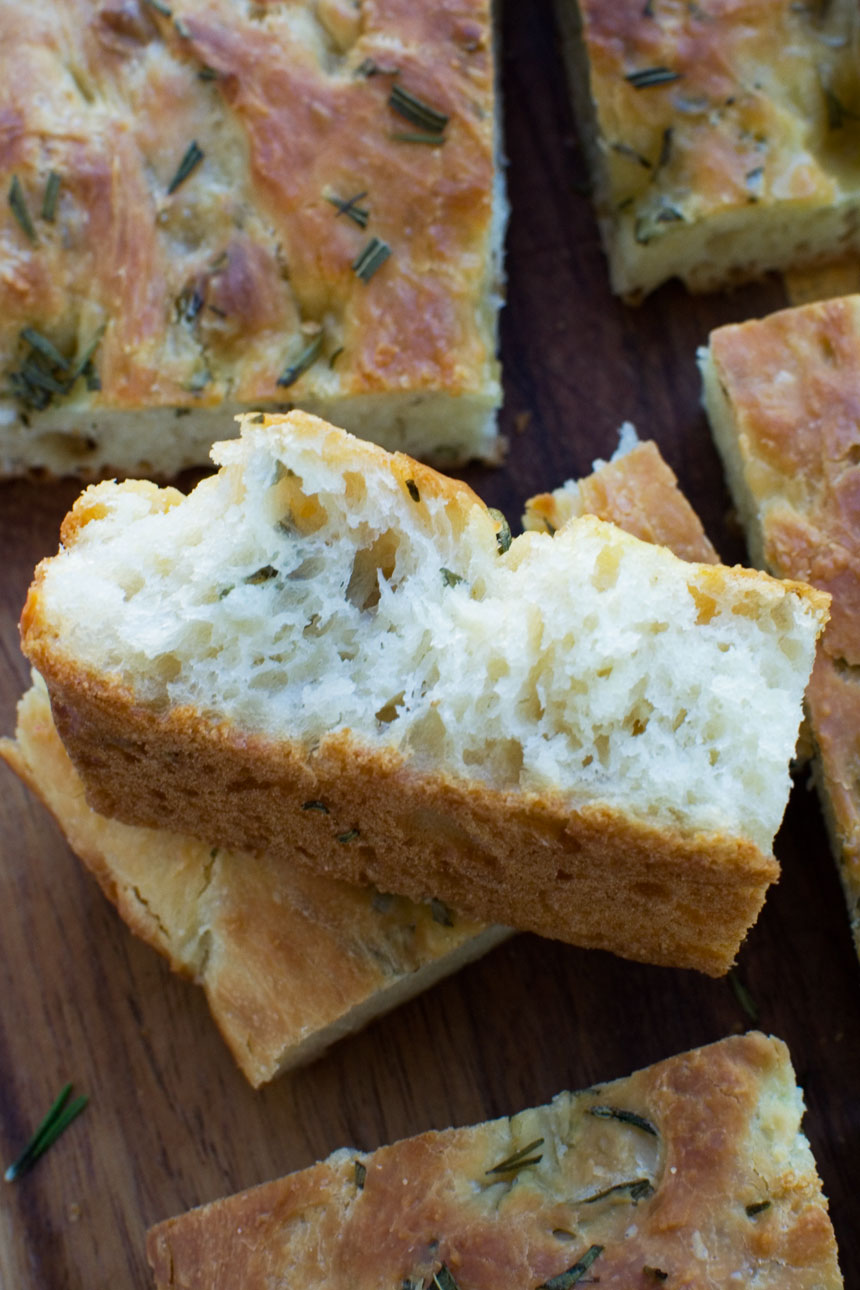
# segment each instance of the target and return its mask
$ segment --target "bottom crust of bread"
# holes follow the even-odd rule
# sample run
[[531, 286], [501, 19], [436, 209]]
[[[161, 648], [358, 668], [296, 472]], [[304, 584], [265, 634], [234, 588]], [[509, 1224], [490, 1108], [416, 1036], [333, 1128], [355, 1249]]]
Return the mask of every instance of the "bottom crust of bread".
[[616, 808], [598, 804], [574, 810], [544, 795], [507, 792], [419, 771], [395, 751], [371, 749], [346, 732], [330, 735], [311, 750], [208, 722], [196, 712], [176, 708], [163, 716], [141, 707], [119, 686], [46, 659], [54, 668], [46, 676], [55, 723], [65, 746], [88, 786], [90, 805], [99, 813], [132, 824], [190, 833], [218, 846], [261, 853], [350, 883], [369, 884], [420, 901], [439, 898], [464, 915], [615, 953], [636, 960], [723, 974], [729, 969], [779, 870], [775, 860], [746, 839], [705, 833], [686, 834], [633, 819]]

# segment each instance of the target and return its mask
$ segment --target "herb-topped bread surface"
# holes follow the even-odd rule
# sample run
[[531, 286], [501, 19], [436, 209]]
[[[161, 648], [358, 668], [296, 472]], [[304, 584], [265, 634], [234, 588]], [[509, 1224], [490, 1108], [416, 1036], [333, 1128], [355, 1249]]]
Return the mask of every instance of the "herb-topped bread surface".
[[48, 683], [56, 725], [98, 811], [137, 824], [174, 828], [222, 845], [299, 858], [326, 874], [424, 900], [436, 897], [469, 915], [659, 962], [726, 971], [777, 870], [770, 850], [789, 790], [788, 768], [816, 638], [826, 618], [826, 595], [755, 572], [689, 564], [588, 515], [558, 531], [518, 537], [465, 486], [297, 412], [282, 418], [246, 418], [242, 440], [217, 446], [222, 469], [188, 496], [142, 483], [90, 487], [64, 522], [61, 553], [39, 566], [22, 619], [24, 650]]
[[832, 1229], [811, 1150], [800, 1129], [803, 1102], [783, 1043], [754, 1032], [669, 1059], [624, 1079], [573, 1094], [563, 1092], [549, 1105], [473, 1127], [424, 1134], [366, 1154], [343, 1149], [316, 1166], [162, 1223], [149, 1232], [148, 1252], [158, 1290], [264, 1289], [277, 1284], [325, 1290], [362, 1290], [384, 1286], [454, 1290], [562, 1290], [593, 1282], [605, 1290], [631, 1290], [635, 1287], [757, 1287], [761, 1290], [837, 1290], [842, 1284]]
[[[510, 934], [504, 927], [479, 925], [437, 900], [425, 906], [374, 889], [338, 883], [279, 857], [234, 852], [164, 829], [144, 829], [100, 816], [87, 805], [80, 781], [56, 733], [44, 684], [39, 676], [19, 704], [15, 740], [0, 740], [0, 753], [52, 810], [67, 839], [132, 929], [168, 958], [173, 968], [203, 985], [213, 1015], [243, 1072], [255, 1086], [318, 1054], [326, 1045], [483, 953]], [[581, 506], [674, 547], [686, 558], [711, 558], [699, 519], [677, 488], [675, 478], [654, 444], [627, 437], [624, 453], [575, 485], [570, 482], [560, 494], [569, 509], [575, 496]], [[540, 528], [549, 520], [549, 497], [530, 502], [528, 511], [541, 514]], [[564, 523], [558, 505], [552, 512], [556, 530]]]
[[782, 311], [765, 319], [721, 328], [711, 334], [709, 348], [701, 352], [705, 405], [755, 562], [781, 576], [800, 577], [832, 594], [832, 618], [821, 642], [806, 699], [816, 751], [816, 775], [844, 885], [855, 942], [860, 952], [860, 785], [856, 774], [860, 752], [860, 296], [851, 296]]
[[668, 0], [557, 0], [575, 105], [589, 153], [597, 211], [615, 292], [635, 298], [677, 275], [693, 290], [710, 290], [775, 269], [792, 268], [859, 249], [860, 172], [856, 163], [860, 134], [860, 28], [854, 0], [807, 4], [786, 0], [730, 0], [726, 3], [681, 4]]
[[7, 196], [0, 222], [0, 475], [36, 469], [89, 476], [110, 471], [166, 476], [189, 464], [206, 464], [212, 440], [233, 434], [232, 413], [246, 405], [304, 406], [394, 447], [446, 462], [496, 455], [495, 413], [501, 397], [495, 349], [504, 207], [496, 150], [492, 36], [489, 0], [444, 0], [431, 6], [395, 0], [274, 0], [257, 6], [234, 0], [107, 0], [42, 0], [36, 5], [0, 0], [3, 75], [0, 185]]

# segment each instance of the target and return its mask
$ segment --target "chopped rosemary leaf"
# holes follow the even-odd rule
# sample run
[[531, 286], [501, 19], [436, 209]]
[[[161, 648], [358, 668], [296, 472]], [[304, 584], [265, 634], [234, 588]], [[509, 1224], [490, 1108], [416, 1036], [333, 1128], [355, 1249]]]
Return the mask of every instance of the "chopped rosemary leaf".
[[771, 1203], [768, 1199], [763, 1201], [750, 1204], [745, 1207], [745, 1212], [748, 1217], [753, 1217], [766, 1210], [771, 1207]]
[[26, 202], [22, 186], [17, 175], [13, 175], [8, 195], [8, 202], [14, 216], [25, 234], [31, 242], [35, 243], [37, 239], [36, 232]]
[[181, 39], [190, 39], [190, 31], [181, 18], [176, 17], [173, 21], [175, 30]]
[[594, 1244], [590, 1247], [578, 1262], [562, 1273], [541, 1284], [536, 1290], [567, 1290], [579, 1283], [584, 1275], [603, 1251], [603, 1246]]
[[326, 200], [337, 208], [337, 216], [344, 214], [354, 221], [361, 228], [366, 228], [370, 215], [370, 211], [357, 205], [357, 203], [367, 196], [367, 191], [362, 191], [348, 199], [342, 199], [334, 194], [326, 196]]
[[61, 183], [61, 175], [57, 172], [51, 169], [46, 185], [41, 212], [41, 216], [45, 221], [50, 223], [54, 222]]
[[583, 1199], [580, 1203], [587, 1204], [592, 1204], [613, 1194], [627, 1191], [632, 1202], [636, 1203], [640, 1200], [653, 1194], [654, 1189], [650, 1181], [644, 1177], [636, 1180], [615, 1184]]
[[202, 81], [214, 81], [220, 79], [220, 72], [216, 69], [208, 65], [202, 65], [197, 74], [198, 79]]
[[634, 71], [625, 75], [624, 79], [636, 89], [643, 89], [668, 84], [680, 80], [682, 74], [664, 66], [655, 66]]
[[47, 372], [30, 357], [25, 360], [20, 371], [27, 381], [37, 388], [53, 394], [59, 394], [64, 395], [68, 393], [71, 387], [67, 380], [61, 380]]
[[6, 1171], [4, 1177], [7, 1182], [11, 1182], [30, 1169], [36, 1161], [58, 1138], [87, 1105], [89, 1099], [85, 1096], [78, 1097], [69, 1102], [72, 1085], [68, 1082], [63, 1088], [44, 1119], [24, 1150]]
[[486, 1175], [503, 1174], [517, 1172], [524, 1167], [538, 1163], [542, 1158], [542, 1153], [532, 1157], [530, 1154], [544, 1144], [545, 1139], [541, 1137], [534, 1140], [496, 1165], [486, 1171]]
[[167, 18], [172, 18], [172, 9], [162, 0], [146, 0], [150, 7], [163, 16]]
[[643, 1274], [652, 1278], [658, 1281], [663, 1282], [668, 1279], [668, 1273], [659, 1268], [647, 1265], [643, 1266]]
[[374, 236], [350, 267], [364, 283], [368, 283], [376, 271], [381, 267], [391, 254], [391, 249], [384, 241]]
[[414, 132], [392, 132], [389, 137], [393, 141], [420, 144], [431, 146], [441, 146], [445, 141], [444, 136], [440, 133]]
[[544, 518], [544, 522], [545, 528], [547, 532], [550, 536], [554, 536], [556, 532], [556, 528], [548, 518]]
[[103, 322], [99, 327], [90, 343], [84, 350], [78, 359], [70, 379], [73, 383], [91, 367], [92, 360], [107, 328], [107, 323]]
[[611, 147], [612, 151], [625, 158], [636, 163], [646, 169], [652, 169], [652, 163], [645, 157], [629, 145], [619, 141], [612, 143]]
[[420, 503], [420, 492], [413, 478], [405, 480], [405, 485], [410, 496], [415, 503]]
[[258, 585], [266, 582], [277, 576], [277, 569], [270, 564], [262, 567], [243, 579], [244, 583], [248, 585]]
[[303, 803], [302, 808], [303, 810], [307, 811], [311, 810], [321, 812], [327, 815], [330, 813], [328, 808], [325, 803], [320, 800], [310, 800]]
[[663, 132], [660, 151], [655, 170], [660, 170], [668, 164], [671, 156], [673, 140], [673, 127], [666, 127]]
[[444, 566], [439, 569], [443, 579], [444, 585], [451, 587], [455, 586], [464, 582], [465, 580], [462, 576]]
[[751, 1022], [757, 1023], [759, 1019], [759, 1010], [749, 990], [739, 976], [736, 970], [732, 969], [728, 974], [728, 979], [736, 999], [745, 1014]]
[[25, 327], [20, 331], [20, 338], [48, 359], [50, 363], [56, 367], [60, 367], [64, 371], [68, 371], [71, 365], [68, 359], [45, 337], [33, 328]]
[[196, 141], [192, 141], [188, 147], [180, 163], [176, 172], [167, 189], [167, 194], [172, 195], [186, 180], [203, 160], [205, 155], [203, 151], [199, 146]]
[[338, 843], [347, 844], [356, 839], [360, 836], [360, 831], [356, 828], [352, 828], [346, 832], [337, 836]]
[[437, 898], [432, 898], [430, 904], [433, 920], [440, 925], [447, 927], [454, 927], [454, 920], [450, 910], [446, 904]]
[[658, 1136], [657, 1129], [645, 1118], [631, 1111], [604, 1105], [589, 1108], [589, 1114], [599, 1118], [614, 1119], [637, 1128], [653, 1136]]
[[354, 1163], [355, 1175], [355, 1185], [361, 1191], [364, 1187], [367, 1171], [366, 1166], [360, 1161], [356, 1160]]
[[344, 347], [340, 346], [331, 354], [329, 361], [329, 369], [333, 368], [337, 360], [344, 351]]
[[500, 554], [504, 554], [510, 547], [512, 542], [512, 538], [510, 526], [506, 518], [502, 512], [496, 508], [489, 507], [488, 511], [491, 517], [499, 524], [499, 528], [496, 534], [496, 540], [498, 548]]
[[321, 351], [323, 343], [323, 333], [319, 332], [299, 355], [295, 361], [286, 367], [281, 376], [277, 379], [276, 384], [281, 387], [288, 387], [295, 383], [315, 362]]
[[440, 136], [449, 120], [449, 116], [439, 111], [396, 83], [391, 90], [388, 101], [390, 107], [422, 131]]
[[378, 75], [382, 75], [395, 76], [399, 75], [399, 68], [391, 66], [383, 66], [377, 63], [371, 57], [367, 57], [356, 67], [354, 75], [369, 78]]
[[439, 1270], [435, 1275], [431, 1283], [432, 1290], [460, 1290], [455, 1278], [446, 1265], [443, 1262]]

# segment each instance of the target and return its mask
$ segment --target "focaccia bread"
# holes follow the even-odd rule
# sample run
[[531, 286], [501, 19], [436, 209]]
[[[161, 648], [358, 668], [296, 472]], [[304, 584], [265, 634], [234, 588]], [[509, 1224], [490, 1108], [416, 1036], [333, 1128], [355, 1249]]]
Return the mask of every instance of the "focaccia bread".
[[[471, 922], [438, 901], [428, 906], [320, 877], [280, 858], [231, 851], [162, 829], [144, 829], [100, 816], [87, 805], [82, 785], [56, 733], [44, 682], [38, 675], [19, 705], [15, 740], [0, 740], [0, 753], [51, 810], [69, 842], [132, 930], [164, 955], [175, 970], [203, 985], [213, 1015], [245, 1076], [256, 1086], [313, 1057], [335, 1040], [490, 949], [508, 934], [505, 929]], [[677, 490], [675, 479], [653, 443], [642, 443], [580, 482], [580, 500], [600, 500], [602, 517], [639, 528], [648, 523], [654, 538], [684, 552], [705, 544], [698, 518]], [[647, 520], [640, 506], [645, 499], [649, 508]]]
[[755, 562], [781, 576], [802, 578], [832, 594], [832, 618], [821, 642], [806, 700], [816, 751], [815, 772], [846, 894], [855, 942], [860, 953], [860, 784], [856, 773], [860, 758], [860, 295], [784, 310], [765, 319], [717, 329], [701, 357], [706, 409]]
[[233, 413], [244, 408], [304, 406], [394, 448], [447, 462], [498, 454], [495, 414], [501, 399], [496, 343], [505, 205], [497, 154], [490, 0], [443, 0], [428, 7], [403, 0], [170, 0], [170, 5], [150, 0], [0, 0], [2, 91], [0, 261], [0, 476], [38, 470], [89, 477], [111, 472], [167, 476], [190, 464], [207, 464], [211, 443], [234, 433]]
[[693, 290], [710, 290], [772, 270], [795, 267], [860, 249], [860, 185], [854, 160], [860, 140], [860, 28], [855, 0], [835, 0], [825, 5], [796, 3], [792, 0], [732, 0], [724, 4], [678, 4], [660, 0], [557, 0], [572, 92], [594, 182], [594, 198], [614, 291], [630, 298], [640, 297], [671, 277], [679, 277]]
[[677, 479], [653, 441], [640, 441], [630, 422], [621, 426], [619, 447], [609, 462], [595, 462], [594, 473], [578, 481], [571, 480], [551, 493], [537, 495], [528, 501], [522, 524], [526, 529], [553, 533], [573, 517], [590, 514], [615, 523], [641, 540], [667, 546], [682, 559], [705, 563], [718, 563], [718, 557], [696, 513], [678, 486]]
[[427, 1133], [366, 1154], [344, 1149], [311, 1168], [166, 1221], [150, 1230], [146, 1247], [158, 1290], [259, 1290], [281, 1284], [312, 1290], [374, 1290], [382, 1286], [439, 1290], [561, 1290], [597, 1281], [602, 1290], [631, 1290], [639, 1286], [752, 1287], [758, 1290], [835, 1290], [842, 1285], [834, 1236], [810, 1147], [801, 1131], [802, 1101], [784, 1043], [753, 1033], [681, 1055], [604, 1086], [557, 1096], [551, 1104], [469, 1128]]
[[788, 767], [816, 638], [827, 616], [826, 595], [752, 571], [686, 563], [591, 516], [572, 521], [554, 535], [527, 532], [511, 542], [508, 528], [467, 487], [295, 411], [284, 419], [246, 418], [242, 438], [214, 450], [222, 469], [188, 496], [140, 482], [88, 488], [63, 524], [61, 552], [38, 569], [22, 619], [23, 648], [48, 685], [55, 721], [95, 809], [129, 823], [170, 827], [221, 845], [300, 860], [331, 876], [424, 900], [436, 897], [467, 915], [645, 959], [721, 972], [729, 966], [778, 869], [770, 852], [789, 789]]

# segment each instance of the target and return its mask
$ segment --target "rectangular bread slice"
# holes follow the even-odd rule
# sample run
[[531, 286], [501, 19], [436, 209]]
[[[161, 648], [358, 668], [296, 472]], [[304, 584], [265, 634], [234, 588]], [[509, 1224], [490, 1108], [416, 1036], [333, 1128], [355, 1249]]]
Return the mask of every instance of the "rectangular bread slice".
[[[19, 705], [15, 740], [0, 740], [0, 753], [52, 812], [70, 844], [133, 931], [165, 956], [175, 970], [202, 985], [214, 1018], [242, 1071], [255, 1087], [312, 1058], [337, 1039], [482, 954], [510, 934], [505, 928], [477, 923], [436, 902], [429, 907], [364, 887], [354, 887], [321, 877], [281, 858], [233, 852], [163, 829], [144, 829], [100, 816], [87, 805], [80, 780], [57, 735], [44, 682], [38, 675]], [[649, 531], [652, 539], [707, 559], [707, 546], [698, 517], [677, 489], [675, 478], [652, 442], [637, 444], [578, 484], [579, 503], [599, 504], [601, 517]], [[569, 501], [574, 485], [568, 485], [563, 496]], [[553, 511], [556, 530], [564, 520]], [[530, 510], [549, 499], [533, 499]]]
[[832, 619], [822, 639], [806, 699], [816, 753], [815, 773], [845, 891], [855, 943], [860, 954], [860, 783], [856, 772], [860, 755], [860, 382], [860, 295], [784, 310], [765, 319], [717, 329], [701, 354], [705, 406], [755, 562], [781, 576], [803, 578], [832, 595]]
[[778, 269], [813, 263], [859, 249], [860, 186], [855, 159], [860, 138], [860, 50], [857, 6], [852, 0], [807, 5], [788, 0], [750, 0], [745, 4], [685, 5], [653, 0], [556, 0], [572, 94], [593, 178], [595, 203], [614, 291], [630, 298], [640, 297], [671, 277], [680, 277], [693, 291], [709, 290]]
[[687, 563], [590, 516], [568, 523], [554, 536], [531, 532], [517, 537], [464, 486], [295, 411], [285, 418], [246, 419], [242, 440], [217, 446], [222, 469], [187, 497], [140, 482], [87, 489], [63, 525], [61, 553], [39, 566], [22, 619], [23, 647], [49, 688], [55, 722], [96, 810], [136, 824], [170, 827], [221, 845], [300, 859], [324, 873], [423, 900], [435, 897], [469, 915], [653, 961], [725, 971], [777, 871], [770, 849], [790, 788], [788, 770], [816, 638], [827, 616], [826, 595], [750, 571]]
[[447, 463], [499, 455], [495, 418], [502, 397], [496, 347], [505, 205], [498, 150], [490, 0], [441, 0], [431, 6], [398, 1], [308, 0], [258, 5], [239, 0], [79, 0], [72, 21], [67, 0], [0, 0], [4, 141], [0, 156], [0, 261], [0, 476], [40, 470], [89, 478], [108, 473], [168, 476], [190, 464], [207, 464], [211, 444], [234, 433], [233, 413], [244, 408], [304, 406], [384, 444]]
[[627, 1290], [655, 1285], [773, 1290], [835, 1290], [843, 1285], [832, 1227], [809, 1145], [801, 1132], [802, 1101], [784, 1043], [752, 1032], [660, 1062], [629, 1077], [578, 1093], [560, 1093], [551, 1104], [469, 1128], [427, 1133], [366, 1154], [342, 1149], [313, 1167], [163, 1222], [148, 1233], [147, 1250], [158, 1290], [265, 1290], [276, 1285], [315, 1290], [376, 1290], [380, 1287], [438, 1290], [565, 1290], [578, 1284], [599, 1283], [601, 1290]]

